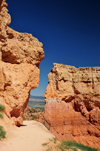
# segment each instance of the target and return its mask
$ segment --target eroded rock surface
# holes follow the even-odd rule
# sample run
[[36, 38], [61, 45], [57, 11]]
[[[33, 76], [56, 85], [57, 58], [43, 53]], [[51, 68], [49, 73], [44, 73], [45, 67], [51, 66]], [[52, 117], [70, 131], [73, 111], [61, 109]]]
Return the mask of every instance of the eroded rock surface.
[[29, 98], [30, 90], [31, 90], [38, 87], [39, 79], [39, 65], [41, 61], [44, 57], [44, 52], [42, 47], [42, 43], [38, 41], [38, 39], [33, 37], [31, 34], [24, 33], [20, 33], [15, 31], [6, 25], [9, 25], [11, 21], [10, 14], [9, 16], [8, 11], [6, 7], [7, 5], [5, 1], [6, 0], [0, 0], [0, 104], [4, 104], [6, 108], [5, 112], [7, 116], [8, 117], [18, 126], [22, 124], [24, 111], [27, 105]]
[[78, 68], [78, 69], [72, 66], [62, 65], [64, 64], [59, 64], [53, 63], [54, 66], [48, 76], [49, 81], [44, 97], [45, 95], [45, 111], [44, 116], [45, 120], [45, 124], [56, 137], [60, 140], [72, 140], [82, 144], [86, 145], [100, 149], [100, 67], [83, 67]]

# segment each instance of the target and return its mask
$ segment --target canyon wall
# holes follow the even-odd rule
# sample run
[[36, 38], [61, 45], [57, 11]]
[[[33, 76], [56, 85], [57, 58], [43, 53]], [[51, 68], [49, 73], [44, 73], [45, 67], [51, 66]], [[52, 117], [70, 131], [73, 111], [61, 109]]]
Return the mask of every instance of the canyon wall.
[[41, 61], [44, 57], [44, 52], [42, 46], [43, 46], [41, 42], [39, 42], [37, 38], [35, 38], [30, 34], [24, 33], [20, 33], [15, 31], [9, 27], [7, 26], [11, 23], [11, 18], [6, 7], [7, 7], [7, 2], [6, 4], [5, 0], [0, 0], [0, 104], [3, 104], [5, 107], [5, 113], [8, 118], [16, 125], [20, 126], [23, 122], [23, 114], [29, 100], [30, 90], [31, 90], [38, 87], [39, 81], [39, 65]]
[[44, 114], [45, 124], [48, 129], [61, 141], [62, 140], [71, 140], [86, 145], [100, 149], [100, 67], [81, 67], [77, 69], [76, 67], [60, 64], [53, 63], [53, 67], [54, 66], [50, 73], [49, 72], [48, 78], [49, 82], [44, 95], [45, 97], [45, 110]]

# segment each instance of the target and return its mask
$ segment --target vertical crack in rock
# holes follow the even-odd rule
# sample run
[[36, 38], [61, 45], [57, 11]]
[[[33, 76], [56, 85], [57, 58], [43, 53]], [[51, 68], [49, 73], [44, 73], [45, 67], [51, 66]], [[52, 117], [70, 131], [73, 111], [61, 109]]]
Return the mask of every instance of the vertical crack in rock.
[[15, 124], [19, 126], [22, 124], [23, 120], [23, 114], [29, 100], [29, 98], [30, 90], [34, 89], [38, 87], [39, 79], [39, 67], [40, 61], [44, 59], [44, 52], [42, 47], [42, 43], [38, 41], [38, 39], [27, 33], [20, 33], [15, 31], [9, 27], [7, 26], [11, 23], [11, 18], [6, 7], [7, 7], [7, 2], [6, 4], [5, 0], [0, 0], [0, 103], [4, 104], [6, 108], [5, 111], [6, 114]]
[[54, 66], [50, 73], [49, 72], [48, 78], [49, 82], [44, 95], [46, 104], [45, 105], [45, 110], [44, 114], [45, 124], [56, 137], [60, 140], [68, 140], [75, 141], [79, 143], [100, 149], [100, 67], [81, 67], [77, 69], [76, 67], [60, 64], [53, 63], [53, 67]]

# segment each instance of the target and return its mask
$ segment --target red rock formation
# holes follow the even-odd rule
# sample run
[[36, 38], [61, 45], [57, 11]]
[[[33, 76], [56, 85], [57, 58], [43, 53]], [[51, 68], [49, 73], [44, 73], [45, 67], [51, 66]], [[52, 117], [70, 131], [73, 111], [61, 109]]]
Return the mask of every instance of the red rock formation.
[[7, 25], [9, 25], [11, 21], [10, 16], [7, 12], [8, 12], [7, 7], [6, 9], [7, 3], [6, 5], [5, 0], [0, 0], [0, 103], [5, 105], [6, 109], [5, 111], [7, 116], [17, 125], [19, 126], [23, 121], [23, 114], [28, 102], [29, 98], [30, 90], [31, 90], [38, 87], [39, 79], [39, 65], [41, 61], [44, 57], [44, 52], [42, 47], [42, 43], [40, 42], [30, 34], [24, 33], [19, 33], [8, 27]]
[[45, 111], [44, 116], [45, 120], [45, 124], [50, 130], [58, 139], [59, 140], [70, 140], [75, 141], [79, 143], [100, 149], [100, 67], [86, 67], [82, 68], [82, 67], [78, 68], [78, 69], [74, 67], [61, 64], [54, 64], [54, 66], [48, 76], [49, 81], [44, 97], [45, 95]]

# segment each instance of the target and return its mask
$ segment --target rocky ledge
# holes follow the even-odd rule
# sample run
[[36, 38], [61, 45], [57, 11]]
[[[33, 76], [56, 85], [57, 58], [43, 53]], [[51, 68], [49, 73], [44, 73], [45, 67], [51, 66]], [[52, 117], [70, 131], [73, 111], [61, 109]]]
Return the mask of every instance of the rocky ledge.
[[60, 64], [53, 63], [53, 67], [54, 66], [48, 76], [49, 81], [44, 97], [45, 95], [45, 110], [44, 114], [45, 124], [48, 129], [59, 139], [57, 140], [70, 140], [75, 141], [79, 143], [100, 149], [100, 67], [81, 67], [77, 69], [76, 67]]
[[23, 117], [24, 111], [27, 105], [29, 100], [30, 90], [31, 90], [38, 87], [39, 79], [39, 65], [41, 61], [44, 57], [44, 52], [42, 47], [42, 43], [38, 41], [38, 39], [33, 37], [31, 34], [24, 33], [20, 33], [15, 31], [9, 27], [7, 26], [11, 23], [11, 18], [6, 7], [7, 7], [7, 2], [6, 4], [5, 0], [0, 0], [0, 104], [3, 104], [5, 107], [5, 114], [6, 114], [8, 118], [10, 118], [12, 122], [19, 126], [23, 123]]

